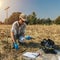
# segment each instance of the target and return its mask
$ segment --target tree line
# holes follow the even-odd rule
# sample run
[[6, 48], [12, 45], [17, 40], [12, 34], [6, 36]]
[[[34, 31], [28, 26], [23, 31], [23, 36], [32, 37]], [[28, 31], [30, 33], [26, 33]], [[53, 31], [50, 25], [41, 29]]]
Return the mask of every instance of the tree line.
[[[46, 19], [42, 18], [43, 19], [37, 18], [37, 16], [35, 12], [33, 12], [27, 16], [27, 20], [26, 23], [30, 25], [40, 24], [44, 25], [44, 24], [48, 25], [55, 24], [60, 24], [60, 16], [59, 16], [54, 20], [52, 20], [49, 18]], [[13, 12], [11, 16], [10, 17], [5, 19], [4, 22], [4, 24], [12, 24], [13, 22], [18, 20], [19, 18], [19, 14], [20, 16], [21, 12]]]

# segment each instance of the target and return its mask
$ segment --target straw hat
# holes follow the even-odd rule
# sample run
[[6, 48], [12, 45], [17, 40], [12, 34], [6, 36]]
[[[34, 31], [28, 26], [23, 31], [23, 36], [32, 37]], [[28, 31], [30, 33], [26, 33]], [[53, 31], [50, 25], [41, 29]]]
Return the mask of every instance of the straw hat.
[[19, 16], [19, 19], [23, 19], [21, 20], [25, 21], [27, 20], [27, 16], [25, 14], [21, 13]]

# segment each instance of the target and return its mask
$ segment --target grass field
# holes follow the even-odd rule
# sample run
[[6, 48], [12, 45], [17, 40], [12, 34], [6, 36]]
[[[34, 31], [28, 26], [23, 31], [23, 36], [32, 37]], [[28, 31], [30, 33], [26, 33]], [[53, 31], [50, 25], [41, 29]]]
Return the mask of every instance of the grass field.
[[28, 25], [26, 28], [26, 33], [24, 34], [32, 36], [34, 39], [33, 39], [29, 41], [26, 40], [25, 42], [28, 44], [26, 46], [22, 45], [24, 46], [20, 45], [19, 48], [19, 50], [17, 51], [14, 49], [12, 49], [12, 43], [11, 39], [10, 34], [11, 25], [0, 25], [0, 59], [3, 60], [21, 60], [20, 57], [21, 56], [23, 52], [29, 51], [34, 52], [32, 51], [37, 51], [40, 47], [40, 43], [44, 38], [48, 39], [48, 38], [52, 39], [55, 43], [56, 44], [60, 45], [60, 25], [48, 25], [50, 26], [46, 25]]

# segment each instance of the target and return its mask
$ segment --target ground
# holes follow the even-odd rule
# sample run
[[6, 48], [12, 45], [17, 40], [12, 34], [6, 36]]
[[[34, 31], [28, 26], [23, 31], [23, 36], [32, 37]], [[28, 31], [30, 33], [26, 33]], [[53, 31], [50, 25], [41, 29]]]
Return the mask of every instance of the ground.
[[40, 49], [40, 43], [44, 38], [48, 39], [48, 38], [52, 39], [55, 43], [55, 44], [60, 45], [60, 25], [27, 25], [26, 30], [25, 36], [26, 34], [26, 36], [29, 35], [33, 37], [35, 39], [28, 40], [30, 41], [27, 40], [25, 41], [26, 43], [27, 44], [22, 46], [22, 45], [19, 46], [19, 50], [12, 49], [12, 41], [10, 35], [11, 25], [0, 25], [0, 59], [3, 60], [21, 60], [20, 56], [25, 52], [28, 51], [34, 52]]

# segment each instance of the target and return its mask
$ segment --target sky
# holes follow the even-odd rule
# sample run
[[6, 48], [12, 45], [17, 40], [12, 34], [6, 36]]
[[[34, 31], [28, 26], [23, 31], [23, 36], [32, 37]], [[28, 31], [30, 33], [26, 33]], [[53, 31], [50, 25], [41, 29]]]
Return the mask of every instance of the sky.
[[26, 14], [27, 15], [31, 14], [33, 11], [36, 13], [37, 17], [42, 19], [43, 18], [51, 18], [53, 20], [57, 18], [59, 15], [60, 17], [60, 0], [0, 0], [0, 21], [4, 21], [4, 20], [6, 17], [6, 11], [4, 9], [9, 6], [10, 8], [8, 10], [8, 16], [9, 16], [14, 12], [22, 12]]

